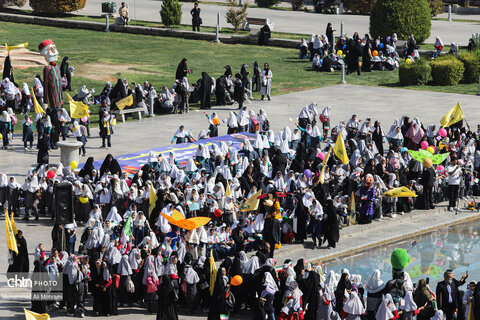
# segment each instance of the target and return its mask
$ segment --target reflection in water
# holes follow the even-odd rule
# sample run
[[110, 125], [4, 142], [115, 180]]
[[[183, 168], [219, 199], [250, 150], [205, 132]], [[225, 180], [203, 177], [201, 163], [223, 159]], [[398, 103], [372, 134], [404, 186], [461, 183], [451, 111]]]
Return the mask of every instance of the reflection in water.
[[375, 269], [379, 269], [385, 282], [392, 278], [392, 269], [390, 263], [390, 254], [397, 248], [407, 249], [411, 258], [411, 262], [406, 268], [414, 283], [423, 278], [430, 278], [430, 283], [435, 284], [443, 279], [444, 270], [450, 269], [454, 270], [455, 276], [458, 280], [467, 269], [469, 273], [469, 280], [480, 281], [480, 246], [479, 241], [480, 221], [443, 229], [393, 244], [371, 249], [349, 257], [337, 259], [326, 264], [329, 269], [339, 273], [342, 268], [347, 268], [353, 274], [360, 274], [366, 282]]

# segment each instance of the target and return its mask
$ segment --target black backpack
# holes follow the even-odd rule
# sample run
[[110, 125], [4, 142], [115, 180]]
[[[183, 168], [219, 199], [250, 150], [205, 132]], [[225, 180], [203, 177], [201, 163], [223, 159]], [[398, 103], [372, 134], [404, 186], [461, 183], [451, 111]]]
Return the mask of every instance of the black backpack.
[[270, 129], [270, 125], [268, 119], [265, 119], [263, 123], [263, 131], [266, 132]]

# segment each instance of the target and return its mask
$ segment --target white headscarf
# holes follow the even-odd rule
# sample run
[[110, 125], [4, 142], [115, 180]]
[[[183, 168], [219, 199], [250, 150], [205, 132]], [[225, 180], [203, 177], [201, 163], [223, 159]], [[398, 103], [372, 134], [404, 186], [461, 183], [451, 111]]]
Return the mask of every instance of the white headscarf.
[[257, 256], [252, 256], [249, 261], [244, 264], [243, 270], [244, 274], [254, 274], [256, 270], [260, 267], [259, 261]]
[[276, 292], [278, 291], [278, 287], [272, 276], [269, 272], [265, 272], [264, 274], [265, 280], [263, 281], [263, 285], [267, 286], [274, 290]]
[[117, 273], [122, 276], [130, 275], [133, 273], [132, 270], [131, 266], [129, 262], [129, 256], [125, 255], [123, 255], [120, 260], [117, 270]]
[[358, 296], [356, 292], [351, 292], [349, 297], [345, 304], [344, 305], [343, 310], [347, 313], [353, 315], [361, 315], [365, 313], [365, 310], [361, 301]]
[[443, 42], [439, 36], [437, 36], [435, 42], [434, 46], [442, 46], [442, 47], [444, 46]]
[[0, 117], [0, 121], [5, 122], [11, 122], [11, 118], [7, 111], [3, 111], [1, 116]]
[[376, 269], [371, 276], [369, 280], [366, 285], [366, 289], [368, 293], [376, 293], [383, 289], [385, 286], [384, 281], [380, 279], [381, 274], [380, 270]]
[[196, 153], [196, 156], [200, 157], [204, 157], [202, 158], [206, 159], [210, 158], [210, 154], [208, 148], [208, 147], [203, 144], [199, 144], [199, 148], [198, 146]]
[[401, 309], [407, 311], [405, 312], [409, 312], [417, 310], [418, 308], [415, 302], [414, 301], [412, 291], [407, 291], [404, 298], [404, 305], [401, 305], [400, 307]]
[[5, 78], [2, 82], [2, 87], [4, 88], [4, 92], [8, 94], [12, 94], [15, 95], [20, 93], [18, 89], [14, 84], [15, 83], [11, 82], [9, 78]]
[[376, 313], [376, 320], [389, 320], [393, 318], [394, 316], [389, 307], [388, 306], [389, 301], [388, 299], [384, 299], [380, 305]]
[[322, 111], [322, 113], [321, 113], [324, 117], [328, 119], [330, 117], [331, 107], [332, 106], [326, 106]]
[[444, 315], [442, 310], [436, 310], [435, 315], [430, 319], [433, 320], [444, 320]]
[[112, 207], [108, 215], [107, 216], [106, 220], [108, 220], [112, 222], [118, 223], [122, 222], [122, 217], [118, 214], [118, 210], [116, 206], [112, 206]]

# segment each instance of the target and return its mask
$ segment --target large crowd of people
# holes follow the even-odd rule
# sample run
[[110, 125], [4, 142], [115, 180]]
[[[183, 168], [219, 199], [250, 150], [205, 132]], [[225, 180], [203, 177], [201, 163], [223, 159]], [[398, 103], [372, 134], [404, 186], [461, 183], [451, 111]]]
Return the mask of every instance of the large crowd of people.
[[[3, 80], [0, 125], [4, 149], [9, 147], [17, 120], [15, 112], [24, 114], [22, 139], [26, 150], [33, 148], [35, 123], [38, 136], [38, 165], [27, 173], [25, 181], [17, 182], [15, 177], [0, 172], [0, 210], [26, 221], [44, 216], [52, 219], [51, 243], [40, 243], [35, 248], [33, 265], [36, 274], [53, 279], [63, 278], [63, 295], [60, 301], [32, 300], [32, 311], [40, 313], [64, 310], [68, 316], [85, 316], [87, 302], [92, 300], [92, 312], [99, 316], [117, 315], [119, 308], [142, 307], [162, 320], [178, 319], [178, 314], [208, 313], [208, 319], [228, 319], [231, 314], [244, 313], [255, 319], [314, 319], [319, 320], [342, 319], [477, 319], [480, 313], [480, 287], [471, 282], [462, 296], [460, 290], [468, 275], [456, 280], [448, 269], [434, 292], [422, 278], [416, 287], [405, 270], [394, 270], [391, 280], [384, 284], [377, 269], [364, 286], [361, 280], [365, 275], [350, 274], [348, 270], [327, 270], [320, 265], [287, 259], [281, 264], [275, 258], [276, 250], [295, 243], [314, 250], [335, 248], [340, 239], [340, 228], [393, 218], [416, 209], [430, 210], [446, 199], [451, 212], [459, 206], [459, 199], [480, 194], [477, 183], [480, 170], [480, 125], [476, 132], [462, 119], [443, 128], [404, 116], [396, 120], [386, 131], [380, 122], [370, 118], [361, 121], [355, 114], [335, 125], [331, 123], [332, 108], [328, 105], [318, 110], [315, 102], [301, 108], [294, 127], [274, 132], [265, 110], [251, 111], [244, 103], [253, 91], [260, 91], [261, 99], [270, 99], [273, 73], [268, 64], [262, 70], [255, 61], [251, 78], [244, 63], [234, 76], [230, 66], [225, 66], [225, 73], [216, 79], [204, 72], [193, 86], [189, 85], [187, 59], [182, 59], [177, 68], [173, 88], [164, 86], [161, 95], [148, 83], [131, 85], [120, 78], [114, 86], [108, 81], [99, 95], [84, 86], [72, 99], [87, 104], [100, 104], [99, 125], [102, 147], [110, 149], [115, 120], [113, 111], [131, 95], [134, 108], [142, 108], [145, 115], [168, 109], [171, 113], [188, 112], [190, 103], [199, 103], [201, 109], [210, 109], [213, 94], [219, 106], [238, 103], [238, 112], [231, 111], [226, 123], [226, 134], [245, 133], [240, 148], [226, 142], [203, 144], [202, 139], [219, 136], [220, 120], [215, 112], [207, 114], [208, 128], [201, 131], [195, 156], [181, 167], [174, 152], [162, 154], [151, 152], [147, 162], [133, 174], [126, 173], [111, 153], [106, 156], [100, 167], [94, 167], [94, 157], [88, 157], [81, 169], [49, 163], [48, 150], [71, 133], [81, 143], [80, 154], [86, 156], [85, 145], [90, 134], [89, 118], [73, 119], [64, 108], [46, 108], [39, 113], [34, 100], [43, 105], [43, 84], [41, 76], [35, 76], [33, 90], [24, 82], [21, 91], [10, 76]], [[329, 24], [325, 36], [312, 36], [309, 44], [302, 42], [300, 58], [310, 58], [319, 69], [342, 65], [345, 52], [349, 72], [360, 72], [359, 56], [365, 55], [362, 68], [375, 69], [375, 57], [380, 56], [380, 69], [398, 66], [394, 34], [389, 40], [361, 38], [356, 33], [350, 40], [342, 36], [333, 47], [333, 30]], [[61, 225], [55, 210], [55, 185], [70, 182], [73, 195], [73, 220]], [[8, 275], [30, 270], [26, 239], [19, 229], [16, 233], [18, 254], [10, 249]], [[63, 90], [70, 91], [73, 68], [65, 57], [60, 68]], [[445, 155], [445, 160], [437, 163], [417, 161], [412, 152], [424, 149], [434, 155]], [[195, 142], [190, 130], [181, 125], [173, 136], [172, 143]], [[416, 43], [410, 38], [406, 54], [415, 58]], [[401, 187], [408, 195], [400, 197], [387, 192]], [[37, 113], [34, 121], [26, 113], [34, 109]], [[436, 50], [444, 46], [440, 39]]]
[[[20, 207], [24, 207], [24, 219], [46, 215], [53, 219], [52, 244], [39, 244], [35, 250], [34, 270], [64, 279], [64, 297], [62, 303], [34, 301], [32, 310], [38, 312], [66, 308], [69, 315], [85, 313], [85, 300], [92, 296], [94, 312], [99, 315], [115, 315], [119, 308], [141, 305], [160, 319], [176, 319], [178, 312], [208, 312], [209, 319], [221, 319], [245, 309], [255, 318], [358, 319], [365, 314], [371, 319], [412, 319], [441, 319], [441, 311], [449, 320], [461, 304], [457, 288], [465, 282], [465, 277], [453, 287], [450, 273], [446, 273], [446, 289], [436, 289], [446, 297], [439, 301], [422, 280], [414, 291], [407, 272], [398, 273], [384, 288], [377, 272], [373, 274], [365, 290], [358, 277], [343, 269], [340, 274], [298, 261], [294, 267], [289, 259], [277, 266], [275, 251], [294, 242], [313, 249], [334, 248], [340, 237], [339, 229], [354, 223], [369, 223], [416, 209], [429, 209], [448, 198], [450, 211], [458, 206], [458, 197], [469, 197], [480, 192], [475, 182], [480, 166], [479, 131], [473, 131], [466, 121], [457, 122], [445, 130], [405, 116], [395, 121], [388, 131], [384, 131], [381, 123], [370, 118], [361, 121], [354, 115], [334, 126], [330, 124], [332, 108], [327, 106], [318, 111], [316, 102], [301, 108], [295, 127], [273, 132], [264, 109], [257, 113], [243, 106], [238, 115], [232, 111], [227, 122], [227, 133], [251, 132], [255, 140], [244, 139], [240, 150], [225, 142], [208, 147], [200, 142], [195, 155], [184, 167], [180, 167], [174, 153], [160, 154], [151, 153], [147, 163], [131, 176], [123, 172], [118, 162], [110, 153], [99, 168], [94, 168], [92, 156], [78, 172], [62, 165], [41, 164], [29, 171], [23, 184], [2, 173], [0, 177], [0, 204], [15, 216], [21, 215]], [[75, 219], [70, 223], [61, 226], [54, 218], [54, 186], [60, 182], [71, 182], [73, 190]], [[422, 149], [426, 142], [436, 154], [448, 154], [445, 165], [425, 166], [410, 155], [409, 150]], [[206, 225], [190, 230], [180, 228], [166, 217], [184, 218], [210, 217]], [[12, 253], [10, 272], [20, 272], [25, 266], [25, 255]], [[404, 186], [419, 197], [382, 196], [387, 190]], [[344, 164], [336, 153], [329, 151], [341, 136], [349, 160]], [[218, 135], [218, 117], [214, 114], [208, 115], [209, 127], [207, 134]], [[187, 142], [189, 131], [182, 126], [175, 135], [176, 142]], [[474, 306], [479, 304], [479, 292], [471, 283], [470, 294]], [[244, 280], [242, 285], [231, 285], [231, 279], [239, 275]], [[211, 269], [216, 261], [216, 280], [212, 282]]]

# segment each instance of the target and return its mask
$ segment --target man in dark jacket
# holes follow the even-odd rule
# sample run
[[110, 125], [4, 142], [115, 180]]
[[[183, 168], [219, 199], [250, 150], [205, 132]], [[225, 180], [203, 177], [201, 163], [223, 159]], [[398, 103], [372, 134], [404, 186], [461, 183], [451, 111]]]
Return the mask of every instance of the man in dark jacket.
[[280, 226], [279, 222], [275, 218], [275, 214], [272, 210], [268, 214], [266, 220], [265, 218], [263, 233], [263, 238], [265, 242], [269, 243], [270, 247], [270, 258], [274, 258], [275, 244], [279, 242], [280, 238]]
[[426, 210], [430, 209], [434, 209], [432, 193], [433, 186], [435, 178], [435, 172], [432, 166], [429, 167], [424, 169], [422, 173], [423, 196], [424, 198], [424, 209]]
[[465, 273], [462, 277], [460, 281], [454, 279], [453, 271], [449, 269], [444, 274], [444, 281], [438, 282], [436, 289], [436, 298], [439, 310], [442, 310], [446, 317], [446, 320], [451, 320], [456, 319], [459, 307], [458, 303], [459, 293], [459, 287], [464, 284], [467, 277]]

